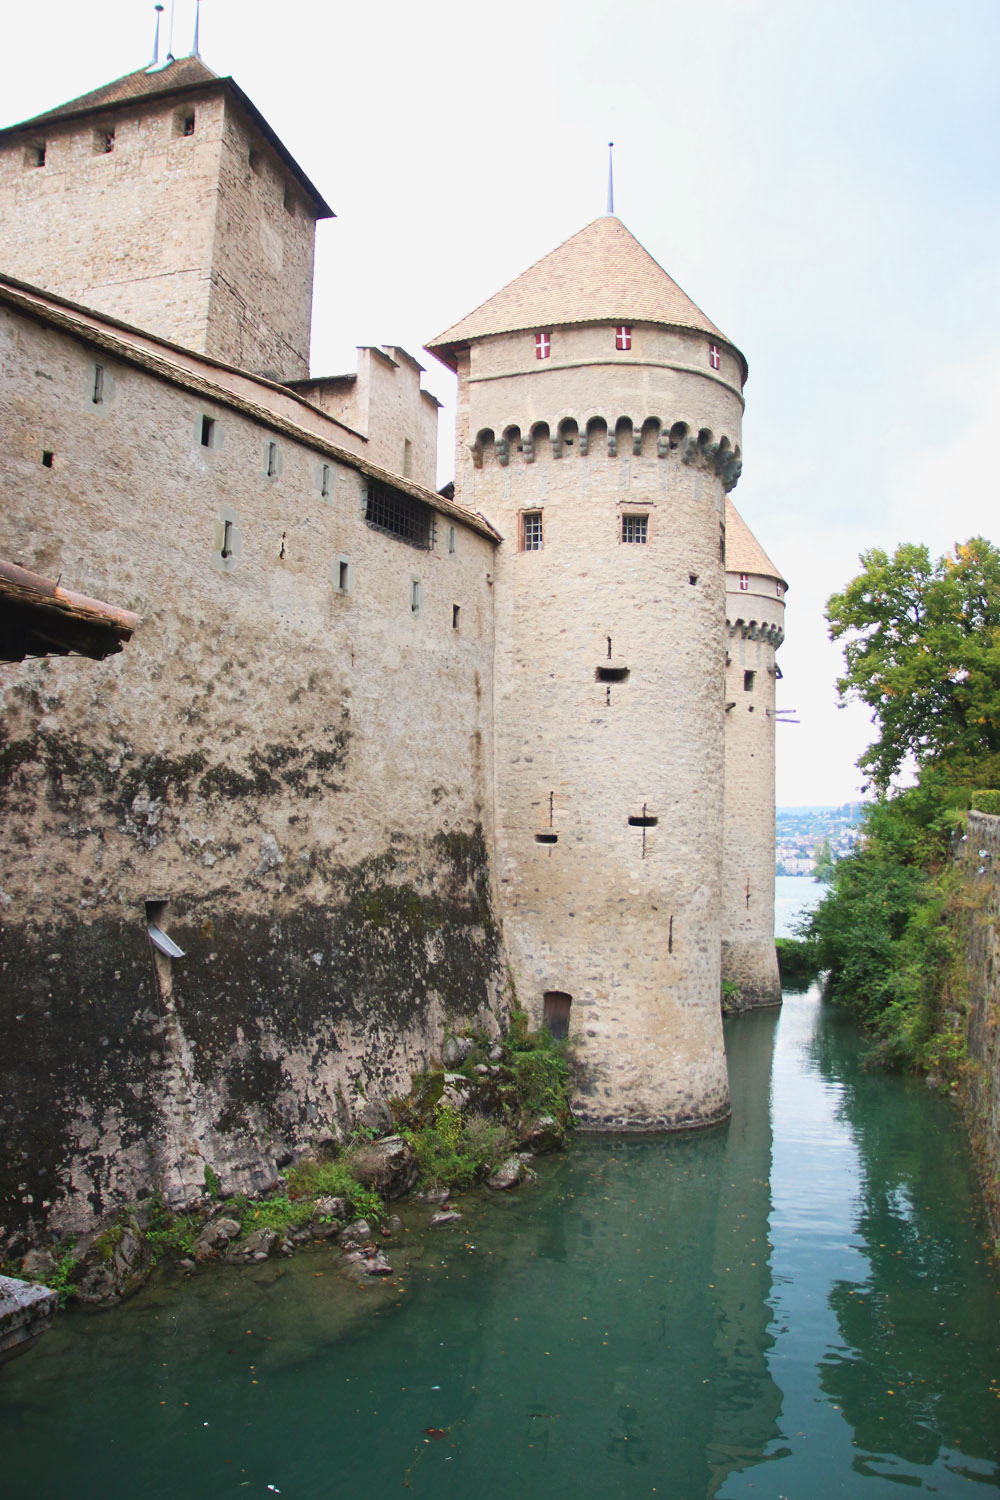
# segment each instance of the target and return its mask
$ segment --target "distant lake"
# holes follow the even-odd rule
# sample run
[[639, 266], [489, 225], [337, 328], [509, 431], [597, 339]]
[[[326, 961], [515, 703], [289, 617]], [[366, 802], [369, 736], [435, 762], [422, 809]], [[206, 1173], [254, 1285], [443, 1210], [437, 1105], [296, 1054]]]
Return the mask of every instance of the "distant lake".
[[794, 937], [793, 928], [798, 919], [810, 911], [818, 904], [826, 890], [825, 886], [808, 876], [775, 876], [775, 937]]

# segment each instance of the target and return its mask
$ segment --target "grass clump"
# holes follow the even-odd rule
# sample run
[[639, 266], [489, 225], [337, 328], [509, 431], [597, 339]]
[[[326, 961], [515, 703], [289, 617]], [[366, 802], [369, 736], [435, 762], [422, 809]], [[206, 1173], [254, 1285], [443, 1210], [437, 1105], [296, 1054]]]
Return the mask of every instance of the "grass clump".
[[419, 1165], [421, 1182], [428, 1185], [464, 1188], [486, 1177], [511, 1150], [513, 1139], [511, 1131], [505, 1122], [491, 1120], [481, 1114], [471, 1112], [467, 1117], [447, 1103], [439, 1103], [425, 1125], [402, 1132], [413, 1147]]

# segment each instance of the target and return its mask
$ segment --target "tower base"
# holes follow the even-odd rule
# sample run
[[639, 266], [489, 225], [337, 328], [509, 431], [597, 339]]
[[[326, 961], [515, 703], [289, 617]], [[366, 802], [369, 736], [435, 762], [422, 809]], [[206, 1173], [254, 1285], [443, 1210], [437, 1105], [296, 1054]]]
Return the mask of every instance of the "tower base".
[[722, 1008], [724, 1014], [736, 1014], [759, 1008], [781, 1004], [781, 986], [774, 940], [734, 942], [724, 940], [722, 946], [722, 981], [736, 986], [736, 991], [723, 995]]

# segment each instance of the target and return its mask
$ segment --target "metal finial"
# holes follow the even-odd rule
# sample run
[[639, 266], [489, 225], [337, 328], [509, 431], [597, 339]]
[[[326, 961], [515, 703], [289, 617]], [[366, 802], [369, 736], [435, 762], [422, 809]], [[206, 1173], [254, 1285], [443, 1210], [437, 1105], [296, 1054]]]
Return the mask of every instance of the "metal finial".
[[607, 215], [614, 215], [614, 209], [613, 164], [613, 150], [614, 142], [608, 142], [609, 155], [607, 205], [606, 211]]
[[194, 35], [192, 55], [196, 57], [200, 57], [199, 44], [200, 10], [200, 0], [196, 0]]
[[154, 45], [152, 61], [151, 66], [154, 67], [158, 65], [159, 56], [160, 18], [163, 12], [164, 8], [163, 4], [157, 3], [154, 7], [156, 14]]

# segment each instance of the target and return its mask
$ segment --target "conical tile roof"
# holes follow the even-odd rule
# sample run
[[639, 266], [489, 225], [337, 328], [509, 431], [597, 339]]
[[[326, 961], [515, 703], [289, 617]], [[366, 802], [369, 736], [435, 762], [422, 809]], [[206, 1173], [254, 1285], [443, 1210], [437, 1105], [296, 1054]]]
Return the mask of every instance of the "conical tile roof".
[[726, 501], [726, 573], [743, 573], [772, 578], [787, 587], [787, 583], [762, 548], [737, 510], [728, 495]]
[[744, 357], [651, 256], [618, 218], [609, 214], [595, 220], [524, 272], [474, 311], [427, 344], [427, 349], [452, 366], [456, 347], [489, 335], [571, 324], [600, 323], [650, 323], [696, 330], [712, 335], [734, 349], [746, 370]]

